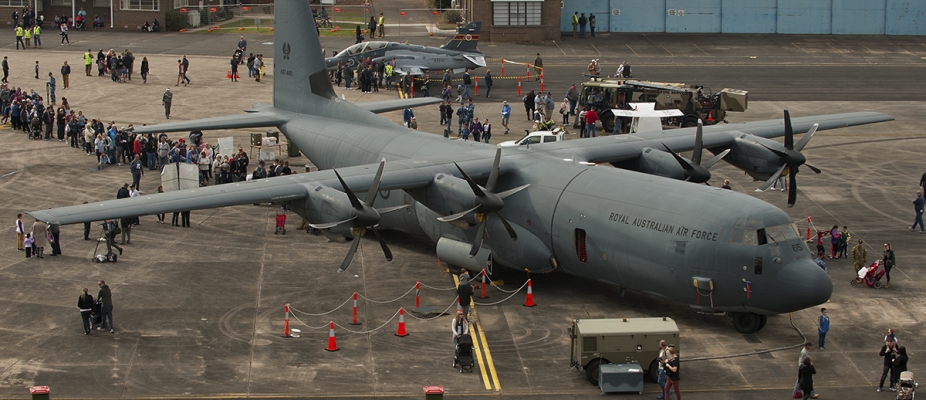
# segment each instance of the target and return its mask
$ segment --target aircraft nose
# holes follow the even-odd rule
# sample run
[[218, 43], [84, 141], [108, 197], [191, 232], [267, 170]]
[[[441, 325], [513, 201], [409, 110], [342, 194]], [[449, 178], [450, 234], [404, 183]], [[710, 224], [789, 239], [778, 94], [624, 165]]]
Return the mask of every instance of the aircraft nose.
[[824, 303], [831, 298], [833, 287], [832, 282], [828, 274], [812, 261], [805, 259], [792, 261], [786, 268], [782, 269], [778, 276], [780, 286], [776, 292], [780, 294], [777, 305], [778, 311], [783, 313], [797, 311]]

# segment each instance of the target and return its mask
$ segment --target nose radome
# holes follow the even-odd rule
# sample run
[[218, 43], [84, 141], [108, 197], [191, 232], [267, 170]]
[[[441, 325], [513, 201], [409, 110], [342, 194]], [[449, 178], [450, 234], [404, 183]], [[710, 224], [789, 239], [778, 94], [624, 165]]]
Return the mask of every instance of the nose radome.
[[777, 277], [780, 287], [776, 292], [780, 294], [778, 308], [780, 312], [791, 312], [823, 304], [831, 298], [833, 287], [832, 282], [828, 274], [812, 261], [807, 259], [794, 261], [780, 272]]

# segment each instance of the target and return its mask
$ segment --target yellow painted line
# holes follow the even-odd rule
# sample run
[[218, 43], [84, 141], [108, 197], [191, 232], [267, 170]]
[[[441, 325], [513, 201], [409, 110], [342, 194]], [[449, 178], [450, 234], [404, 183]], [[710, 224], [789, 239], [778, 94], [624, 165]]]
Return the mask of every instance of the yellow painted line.
[[674, 54], [671, 52], [664, 46], [660, 44], [660, 48], [661, 46], [669, 55], [674, 57]]
[[629, 45], [630, 44], [625, 44], [625, 45], [630, 51], [634, 53], [634, 55], [639, 56], [639, 54], [632, 49]]
[[693, 43], [693, 46], [697, 48], [699, 50], [706, 55], [710, 56], [709, 55], [708, 53], [707, 53], [702, 49], [695, 43]]
[[557, 47], [563, 54], [564, 56], [568, 56], [565, 51], [561, 48], [557, 42], [557, 41], [554, 40], [553, 42]]
[[493, 383], [496, 391], [500, 391], [501, 388], [492, 358], [485, 335], [476, 313], [475, 304], [472, 304], [476, 328], [477, 326], [479, 337], [484, 345], [485, 349], [485, 353], [486, 361], [489, 367], [489, 372], [492, 378]]
[[[479, 369], [482, 376], [482, 378], [486, 390], [490, 390], [492, 389], [485, 365], [481, 354], [480, 345], [478, 340], [473, 340], [476, 358], [479, 365]], [[455, 286], [459, 286], [459, 280], [457, 274], [451, 274], [454, 280]]]
[[603, 56], [602, 55], [602, 54], [599, 49], [596, 49], [598, 48], [593, 45], [595, 44], [591, 44], [591, 46], [595, 49], [598, 54], [599, 57]]

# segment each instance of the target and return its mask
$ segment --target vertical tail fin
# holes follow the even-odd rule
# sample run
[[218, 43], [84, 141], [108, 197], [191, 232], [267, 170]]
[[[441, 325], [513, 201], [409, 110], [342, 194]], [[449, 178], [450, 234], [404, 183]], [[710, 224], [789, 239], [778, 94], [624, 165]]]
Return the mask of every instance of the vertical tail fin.
[[336, 97], [328, 75], [324, 56], [315, 25], [305, 21], [312, 21], [312, 15], [308, 0], [284, 0], [275, 2], [275, 16], [273, 78], [273, 99], [274, 107], [307, 114], [319, 100], [316, 96], [328, 100]]
[[481, 29], [482, 21], [474, 21], [463, 27], [458, 27], [456, 35], [446, 44], [440, 47], [442, 48], [464, 51], [477, 51], [477, 47], [479, 38], [479, 33]]

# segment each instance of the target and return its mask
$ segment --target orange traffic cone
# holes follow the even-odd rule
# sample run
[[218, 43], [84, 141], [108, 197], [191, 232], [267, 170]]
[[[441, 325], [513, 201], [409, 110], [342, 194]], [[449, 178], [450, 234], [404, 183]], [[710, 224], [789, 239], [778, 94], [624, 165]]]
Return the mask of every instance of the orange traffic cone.
[[404, 317], [404, 308], [400, 308], [399, 313], [399, 317], [398, 330], [396, 334], [394, 335], [401, 337], [409, 336], [406, 330], [406, 329]]
[[713, 122], [713, 119], [712, 114], [710, 111], [708, 114], [707, 121], [708, 123]]
[[285, 313], [285, 317], [284, 334], [281, 336], [285, 338], [290, 338], [292, 337], [290, 332], [289, 321], [290, 310], [289, 309], [289, 304], [287, 303], [284, 307]]
[[329, 336], [328, 341], [328, 345], [326, 349], [326, 351], [331, 351], [329, 352], [338, 351], [339, 349], [336, 343], [336, 339], [334, 331], [334, 323], [330, 322]]
[[235, 75], [235, 79], [240, 79], [240, 76], [236, 71]]
[[537, 305], [534, 302], [532, 290], [532, 283], [530, 279], [528, 279], [527, 284], [527, 292], [526, 301], [524, 305], [526, 307], [533, 307]]
[[229, 70], [227, 70], [226, 77], [226, 79], [231, 79], [231, 71]]

